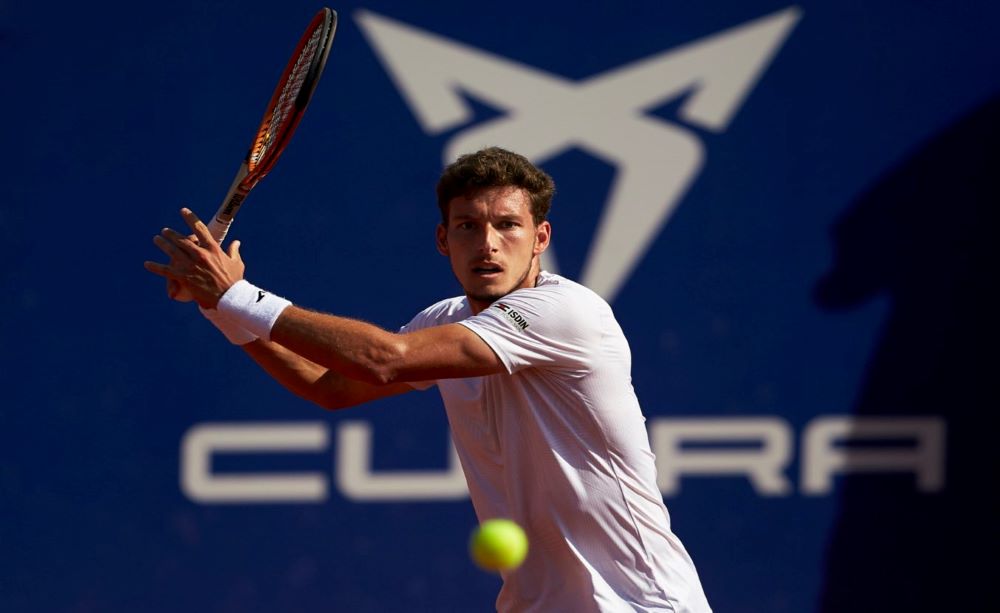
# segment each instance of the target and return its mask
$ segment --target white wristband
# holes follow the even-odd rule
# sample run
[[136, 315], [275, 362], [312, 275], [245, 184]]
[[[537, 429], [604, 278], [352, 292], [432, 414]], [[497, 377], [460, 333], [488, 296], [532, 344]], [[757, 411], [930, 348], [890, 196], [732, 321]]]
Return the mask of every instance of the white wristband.
[[200, 311], [208, 321], [221, 331], [230, 342], [235, 345], [244, 345], [257, 340], [258, 336], [246, 330], [228, 317], [215, 309], [205, 309], [199, 306]]
[[284, 309], [291, 306], [291, 302], [281, 297], [265, 291], [251, 284], [245, 280], [240, 280], [230, 287], [220, 299], [216, 309], [229, 319], [252, 334], [269, 341], [271, 329]]

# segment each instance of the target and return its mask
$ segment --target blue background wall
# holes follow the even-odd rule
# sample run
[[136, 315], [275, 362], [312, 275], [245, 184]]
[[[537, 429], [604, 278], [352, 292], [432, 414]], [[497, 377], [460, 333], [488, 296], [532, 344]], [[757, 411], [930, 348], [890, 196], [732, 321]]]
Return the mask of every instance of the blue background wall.
[[[931, 0], [779, 3], [764, 1], [577, 3], [549, 0], [481, 5], [389, 1], [339, 4], [340, 25], [326, 73], [299, 132], [273, 173], [255, 190], [230, 236], [241, 238], [251, 280], [305, 305], [396, 327], [430, 302], [459, 291], [432, 242], [437, 215], [432, 189], [450, 141], [511, 111], [480, 95], [470, 98], [472, 117], [440, 131], [425, 130], [358, 20], [367, 13], [449, 40], [492, 55], [574, 83], [786, 10], [798, 17], [724, 127], [709, 130], [686, 114], [692, 86], [637, 114], [673, 127], [703, 149], [702, 164], [611, 300], [633, 348], [635, 385], [651, 425], [669, 419], [768, 418], [790, 437], [786, 492], [766, 494], [741, 475], [687, 475], [666, 495], [676, 530], [694, 556], [710, 599], [718, 612], [986, 610], [990, 577], [967, 554], [996, 546], [996, 461], [988, 434], [999, 395], [994, 372], [996, 245], [998, 101], [1000, 69], [996, 3]], [[0, 148], [0, 331], [4, 398], [0, 405], [0, 609], [7, 611], [489, 611], [500, 582], [471, 566], [464, 547], [475, 517], [467, 500], [357, 500], [337, 478], [339, 438], [351, 422], [364, 422], [373, 433], [370, 471], [447, 471], [447, 427], [436, 391], [409, 395], [342, 412], [326, 413], [287, 394], [209, 327], [190, 305], [172, 303], [141, 262], [159, 256], [150, 238], [187, 204], [207, 218], [224, 194], [291, 45], [319, 5], [307, 2], [15, 3], [0, 0], [0, 64], [4, 78], [4, 147]], [[219, 475], [261, 471], [320, 474], [329, 489], [318, 502], [206, 504], [181, 489], [182, 442], [199, 424], [310, 424], [330, 440], [309, 453], [220, 454], [211, 466]], [[941, 485], [921, 490], [912, 472], [843, 475], [828, 493], [807, 492], [802, 475], [808, 425], [825, 416], [932, 419], [947, 429]], [[579, 278], [621, 165], [569, 143], [542, 160], [560, 187], [552, 217], [560, 272]], [[736, 74], [705, 61], [695, 67], [728, 83]], [[594, 112], [592, 122], [615, 133], [614, 117]], [[912, 440], [881, 440], [870, 444], [909, 450]], [[647, 190], [650, 204], [670, 200]]]

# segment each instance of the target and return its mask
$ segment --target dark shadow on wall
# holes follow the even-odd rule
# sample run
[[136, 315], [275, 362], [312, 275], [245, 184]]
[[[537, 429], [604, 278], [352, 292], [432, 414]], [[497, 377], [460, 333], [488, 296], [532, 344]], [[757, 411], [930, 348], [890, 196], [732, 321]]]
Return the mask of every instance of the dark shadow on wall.
[[816, 288], [815, 300], [823, 310], [854, 309], [877, 295], [887, 294], [891, 307], [853, 409], [855, 416], [904, 416], [941, 417], [946, 425], [944, 486], [932, 492], [920, 492], [913, 474], [853, 475], [838, 482], [839, 508], [827, 550], [824, 582], [819, 609], [823, 613], [921, 611], [969, 612], [997, 610], [999, 586], [994, 586], [998, 537], [998, 469], [1000, 395], [997, 336], [1000, 226], [1000, 99], [998, 95], [932, 139], [852, 204], [834, 226], [834, 264]]

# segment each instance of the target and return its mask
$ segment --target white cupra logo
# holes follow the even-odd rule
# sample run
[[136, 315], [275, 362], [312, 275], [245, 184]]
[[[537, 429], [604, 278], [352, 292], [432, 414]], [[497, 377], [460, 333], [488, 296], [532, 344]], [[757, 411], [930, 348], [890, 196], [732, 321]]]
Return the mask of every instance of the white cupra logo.
[[[355, 11], [354, 18], [425, 132], [434, 135], [460, 128], [446, 143], [443, 154], [445, 164], [466, 152], [495, 144], [518, 152], [539, 164], [575, 147], [613, 166], [614, 176], [595, 236], [584, 261], [580, 281], [612, 302], [701, 171], [705, 158], [704, 144], [687, 125], [718, 133], [724, 132], [802, 15], [794, 6], [735, 27], [579, 81], [572, 81], [364, 10]], [[501, 112], [496, 118], [475, 124], [466, 95]], [[683, 98], [673, 123], [647, 113], [673, 100]], [[555, 250], [548, 250], [543, 265], [549, 270], [559, 270]]]

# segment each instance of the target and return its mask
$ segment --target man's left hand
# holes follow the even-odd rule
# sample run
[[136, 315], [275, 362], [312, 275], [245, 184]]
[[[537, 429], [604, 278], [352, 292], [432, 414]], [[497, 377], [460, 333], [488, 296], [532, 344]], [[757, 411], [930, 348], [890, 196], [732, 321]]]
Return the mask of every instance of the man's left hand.
[[239, 241], [230, 242], [227, 254], [211, 236], [206, 225], [189, 209], [182, 208], [181, 215], [194, 234], [194, 240], [168, 228], [164, 228], [161, 234], [154, 237], [154, 242], [171, 260], [166, 265], [148, 261], [144, 262], [144, 267], [152, 273], [174, 280], [187, 287], [200, 306], [208, 309], [215, 308], [222, 295], [237, 281], [243, 278], [245, 267], [239, 252]]

